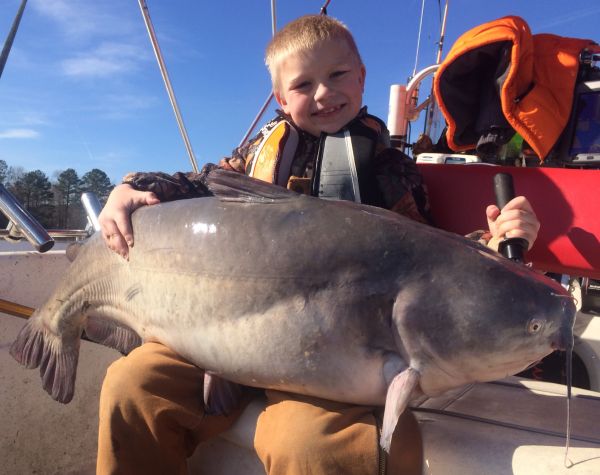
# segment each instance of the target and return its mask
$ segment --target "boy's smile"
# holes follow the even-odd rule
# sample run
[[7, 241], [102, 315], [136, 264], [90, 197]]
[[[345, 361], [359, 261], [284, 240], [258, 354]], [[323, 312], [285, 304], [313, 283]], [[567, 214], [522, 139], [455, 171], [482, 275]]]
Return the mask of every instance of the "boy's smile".
[[284, 112], [291, 116], [296, 125], [305, 131], [315, 136], [319, 136], [321, 132], [335, 133], [356, 117], [361, 107], [366, 72], [364, 67], [344, 40], [329, 40], [320, 44], [318, 48], [308, 51], [290, 54], [279, 63], [278, 86], [275, 95]]

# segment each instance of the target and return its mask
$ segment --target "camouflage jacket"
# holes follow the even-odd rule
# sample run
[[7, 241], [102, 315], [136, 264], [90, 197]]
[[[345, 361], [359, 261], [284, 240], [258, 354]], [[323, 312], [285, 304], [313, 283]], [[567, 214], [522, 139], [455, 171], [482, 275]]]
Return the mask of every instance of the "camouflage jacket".
[[[426, 190], [422, 177], [414, 161], [402, 152], [389, 146], [389, 132], [381, 120], [367, 113], [366, 107], [363, 107], [357, 116], [348, 126], [352, 126], [353, 133], [363, 133], [375, 138], [375, 146], [372, 158], [372, 168], [375, 179], [372, 186], [376, 187], [373, 195], [381, 197], [375, 202], [362, 201], [368, 204], [377, 205], [394, 211], [418, 221], [432, 224]], [[206, 185], [206, 176], [215, 167], [238, 171], [244, 173], [248, 171], [259, 145], [267, 133], [280, 122], [285, 120], [293, 124], [292, 118], [279, 111], [277, 117], [265, 125], [255, 137], [242, 146], [235, 149], [230, 157], [223, 158], [218, 165], [210, 164], [204, 166], [200, 173], [177, 173], [173, 175], [157, 172], [141, 172], [128, 174], [123, 181], [138, 190], [154, 192], [161, 201], [168, 201], [209, 195]], [[320, 139], [296, 128], [300, 135], [291, 166], [291, 175], [299, 177], [312, 178], [319, 146]]]

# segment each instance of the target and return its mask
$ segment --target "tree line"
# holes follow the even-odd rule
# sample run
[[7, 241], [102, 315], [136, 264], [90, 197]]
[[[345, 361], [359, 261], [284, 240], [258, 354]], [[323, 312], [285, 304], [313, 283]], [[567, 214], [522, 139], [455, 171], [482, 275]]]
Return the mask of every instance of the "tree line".
[[[26, 171], [21, 167], [9, 166], [6, 161], [0, 159], [0, 181], [39, 222], [47, 229], [82, 229], [86, 227], [87, 219], [81, 200], [81, 193], [86, 192], [93, 192], [103, 205], [114, 186], [105, 172], [96, 168], [89, 171], [79, 178], [77, 171], [71, 168], [56, 172], [53, 181], [42, 170]], [[8, 220], [0, 211], [0, 228], [5, 228], [8, 224]]]

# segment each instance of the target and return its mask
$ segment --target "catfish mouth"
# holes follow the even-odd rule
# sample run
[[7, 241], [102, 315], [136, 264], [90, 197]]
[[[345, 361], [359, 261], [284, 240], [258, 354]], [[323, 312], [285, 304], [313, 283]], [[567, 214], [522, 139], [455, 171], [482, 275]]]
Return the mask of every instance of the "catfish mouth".
[[532, 359], [529, 363], [523, 363], [523, 359], [509, 361], [498, 365], [494, 365], [493, 371], [490, 371], [490, 377], [477, 380], [480, 382], [484, 382], [497, 379], [501, 379], [505, 377], [511, 376], [531, 368], [538, 364], [546, 355], [542, 356], [544, 357]]
[[422, 392], [429, 397], [434, 397], [453, 389], [479, 382], [487, 382], [497, 380], [520, 373], [538, 364], [544, 357], [553, 352], [550, 346], [544, 356], [537, 352], [528, 354], [522, 354], [520, 358], [511, 357], [509, 350], [497, 356], [479, 357], [474, 354], [464, 354], [451, 360], [431, 359], [427, 365], [421, 365], [422, 369], [417, 370], [422, 374], [419, 383]]

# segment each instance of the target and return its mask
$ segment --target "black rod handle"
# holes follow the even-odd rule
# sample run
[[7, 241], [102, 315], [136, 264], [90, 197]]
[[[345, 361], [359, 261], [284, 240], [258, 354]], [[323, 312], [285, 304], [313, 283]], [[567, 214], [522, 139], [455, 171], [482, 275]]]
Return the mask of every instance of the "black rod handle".
[[[499, 173], [494, 176], [494, 190], [498, 207], [502, 210], [507, 203], [515, 197], [512, 175], [505, 173]], [[499, 243], [499, 252], [506, 257], [516, 262], [523, 262], [525, 253], [529, 246], [528, 240], [521, 238], [506, 238]]]
[[494, 177], [494, 190], [496, 198], [497, 206], [501, 209], [511, 200], [515, 197], [515, 194], [513, 180], [511, 175], [507, 173], [497, 173]]

